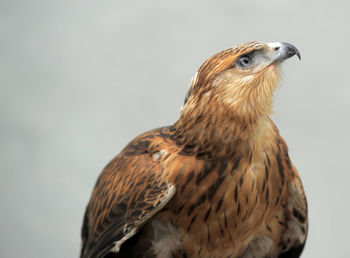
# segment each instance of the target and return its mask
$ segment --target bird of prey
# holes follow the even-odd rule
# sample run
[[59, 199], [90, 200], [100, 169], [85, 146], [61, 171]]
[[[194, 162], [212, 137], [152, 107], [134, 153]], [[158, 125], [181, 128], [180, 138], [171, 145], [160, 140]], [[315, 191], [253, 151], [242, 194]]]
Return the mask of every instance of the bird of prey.
[[289, 158], [287, 146], [271, 118], [273, 93], [280, 79], [282, 62], [296, 54], [300, 59], [299, 51], [291, 44], [278, 42], [272, 43], [249, 42], [217, 53], [204, 63], [193, 78], [178, 120], [172, 125], [152, 130], [135, 138], [107, 165], [99, 176], [86, 209], [82, 229], [82, 241], [81, 258], [126, 257], [147, 257], [168, 258], [172, 257], [249, 258], [292, 258], [299, 257], [305, 244], [308, 229], [307, 204], [302, 184], [296, 169]]

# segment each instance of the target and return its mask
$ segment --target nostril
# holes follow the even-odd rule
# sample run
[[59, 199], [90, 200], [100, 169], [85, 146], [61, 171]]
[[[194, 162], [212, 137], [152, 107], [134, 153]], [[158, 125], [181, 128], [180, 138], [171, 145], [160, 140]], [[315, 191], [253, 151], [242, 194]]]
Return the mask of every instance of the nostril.
[[281, 48], [278, 46], [274, 48], [274, 51], [277, 51]]

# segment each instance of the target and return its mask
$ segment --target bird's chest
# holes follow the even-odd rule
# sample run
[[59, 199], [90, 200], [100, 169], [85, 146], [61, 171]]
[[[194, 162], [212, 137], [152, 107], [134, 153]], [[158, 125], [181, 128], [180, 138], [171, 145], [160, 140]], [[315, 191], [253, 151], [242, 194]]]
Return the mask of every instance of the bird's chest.
[[245, 243], [278, 211], [281, 203], [281, 195], [284, 188], [284, 183], [279, 174], [277, 161], [268, 158], [257, 160], [249, 158], [212, 164], [204, 161], [201, 169], [185, 178], [184, 184], [180, 187], [175, 198], [176, 207], [174, 211], [172, 221], [179, 230], [183, 237], [182, 241], [185, 250], [191, 250], [189, 255], [204, 257], [206, 253], [212, 257], [222, 257], [226, 254], [241, 253], [245, 247]]

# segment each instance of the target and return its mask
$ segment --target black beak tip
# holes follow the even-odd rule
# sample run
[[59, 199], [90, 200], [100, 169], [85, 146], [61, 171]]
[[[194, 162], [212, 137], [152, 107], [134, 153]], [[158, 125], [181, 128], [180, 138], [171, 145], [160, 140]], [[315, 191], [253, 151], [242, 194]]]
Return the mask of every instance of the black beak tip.
[[286, 54], [288, 58], [294, 56], [292, 55], [296, 55], [299, 59], [300, 60], [301, 60], [301, 56], [299, 51], [296, 47], [291, 44], [287, 43], [283, 43], [286, 47]]

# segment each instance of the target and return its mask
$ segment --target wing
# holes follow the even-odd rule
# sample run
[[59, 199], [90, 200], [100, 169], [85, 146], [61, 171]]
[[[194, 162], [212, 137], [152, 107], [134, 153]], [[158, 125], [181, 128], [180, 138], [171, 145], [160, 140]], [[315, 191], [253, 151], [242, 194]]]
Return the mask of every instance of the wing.
[[102, 172], [97, 181], [85, 213], [82, 231], [82, 239], [83, 241], [81, 255], [82, 258], [93, 258], [102, 257], [111, 251], [118, 252], [123, 243], [137, 233], [144, 223], [165, 206], [175, 193], [175, 187], [171, 184], [162, 179], [162, 168], [152, 158], [149, 147], [152, 143], [152, 137], [145, 137], [137, 138], [126, 147], [123, 152], [110, 162]]
[[281, 251], [278, 257], [281, 258], [295, 258], [299, 257], [303, 250], [306, 241], [308, 230], [308, 226], [307, 203], [306, 198], [300, 179], [297, 174], [293, 181], [289, 183], [288, 188], [288, 201], [287, 206], [285, 211], [286, 213], [286, 230], [281, 241], [279, 245]]
[[284, 210], [285, 221], [283, 224], [283, 233], [282, 238], [279, 244], [279, 258], [295, 258], [299, 257], [303, 250], [306, 241], [308, 230], [308, 210], [306, 197], [300, 178], [296, 169], [289, 159], [287, 147], [284, 141], [281, 140], [280, 147], [283, 159], [287, 165], [286, 168], [289, 172], [291, 179], [287, 187], [287, 201]]

